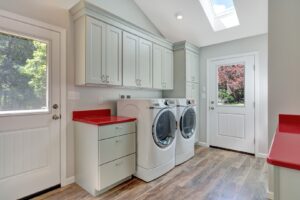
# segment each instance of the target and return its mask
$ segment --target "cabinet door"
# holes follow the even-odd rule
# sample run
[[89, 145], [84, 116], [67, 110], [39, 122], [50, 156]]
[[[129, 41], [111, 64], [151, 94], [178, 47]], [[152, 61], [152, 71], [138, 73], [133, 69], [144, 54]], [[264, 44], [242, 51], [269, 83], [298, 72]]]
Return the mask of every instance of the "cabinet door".
[[122, 35], [122, 31], [119, 29], [115, 27], [108, 25], [107, 24], [106, 39], [106, 78], [107, 84], [114, 85], [121, 85], [122, 83]]
[[152, 42], [139, 38], [139, 46], [138, 73], [138, 86], [146, 88], [152, 88], [152, 72], [153, 68], [152, 63]]
[[138, 37], [129, 33], [125, 32], [123, 32], [123, 85], [126, 86], [137, 86], [137, 81], [138, 59], [138, 51], [139, 41]]
[[200, 81], [200, 66], [199, 66], [200, 64], [199, 55], [193, 53], [192, 56], [192, 74], [191, 76], [192, 82], [199, 83]]
[[163, 77], [163, 89], [165, 89], [169, 90], [173, 89], [173, 81], [174, 73], [173, 56], [173, 51], [166, 49], [165, 48], [164, 54]]
[[199, 83], [200, 72], [199, 59], [199, 55], [198, 55], [195, 53], [188, 51], [186, 53], [186, 81], [188, 82], [192, 82]]
[[186, 69], [186, 81], [188, 82], [192, 82], [192, 53], [188, 51], [186, 53], [186, 59], [185, 63], [186, 61], [186, 67], [185, 65]]
[[86, 83], [97, 84], [99, 84], [106, 83], [105, 76], [105, 34], [106, 24], [92, 18], [88, 17], [86, 19], [87, 32], [86, 33], [86, 43], [87, 41], [86, 52], [87, 57], [86, 60]]
[[163, 64], [164, 64], [163, 60], [164, 48], [158, 45], [154, 44], [153, 47], [153, 88], [158, 89], [162, 89], [163, 87], [162, 72], [163, 74], [164, 70]]

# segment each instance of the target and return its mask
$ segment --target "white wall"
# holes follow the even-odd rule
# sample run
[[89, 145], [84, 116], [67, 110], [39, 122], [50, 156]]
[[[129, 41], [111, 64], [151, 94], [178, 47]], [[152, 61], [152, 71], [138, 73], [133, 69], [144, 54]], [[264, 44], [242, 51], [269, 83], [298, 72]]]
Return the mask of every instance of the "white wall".
[[[236, 40], [207, 47], [202, 47], [200, 50], [200, 71], [201, 87], [202, 93], [206, 93], [202, 90], [205, 88], [207, 89], [206, 83], [207, 69], [207, 60], [213, 58], [233, 55], [254, 52], [258, 52], [259, 56], [259, 66], [256, 66], [256, 69], [259, 75], [259, 81], [256, 85], [256, 94], [258, 94], [256, 97], [256, 107], [258, 111], [259, 115], [259, 119], [256, 120], [258, 129], [258, 133], [259, 137], [255, 139], [258, 143], [258, 152], [261, 154], [266, 155], [268, 150], [267, 111], [267, 86], [268, 50], [267, 51], [268, 43], [268, 38], [267, 34], [263, 34], [265, 35], [261, 35], [243, 39]], [[206, 122], [207, 117], [206, 106], [206, 98], [201, 95], [200, 116], [200, 142], [206, 142], [207, 140], [206, 135], [207, 131]]]
[[[73, 24], [70, 16], [68, 10], [62, 8], [50, 1], [30, 0], [23, 1], [15, 0], [10, 0], [8, 1], [0, 1], [0, 9], [6, 10], [15, 13], [51, 24], [65, 28], [67, 31], [67, 88], [70, 96], [71, 95], [79, 96], [79, 99], [68, 99], [67, 104], [67, 110], [68, 114], [67, 119], [67, 176], [70, 177], [74, 175], [74, 139], [72, 117], [72, 111], [75, 110], [102, 108], [111, 108], [114, 114], [116, 111], [115, 100], [119, 99], [119, 94], [127, 94], [133, 97], [161, 97], [161, 91], [155, 90], [137, 90], [105, 88], [93, 87], [74, 87], [74, 37]], [[159, 34], [159, 32], [143, 14], [138, 8], [132, 0], [90, 0], [104, 7], [103, 8], [137, 25], [146, 29], [146, 30], [155, 34]]]
[[[271, 142], [277, 125], [279, 113], [300, 114], [300, 68], [300, 25], [299, 21], [300, 17], [300, 11], [299, 13], [300, 4], [300, 0], [270, 0], [269, 4], [269, 80], [269, 141]], [[273, 191], [273, 184], [272, 173], [270, 173], [270, 190]]]

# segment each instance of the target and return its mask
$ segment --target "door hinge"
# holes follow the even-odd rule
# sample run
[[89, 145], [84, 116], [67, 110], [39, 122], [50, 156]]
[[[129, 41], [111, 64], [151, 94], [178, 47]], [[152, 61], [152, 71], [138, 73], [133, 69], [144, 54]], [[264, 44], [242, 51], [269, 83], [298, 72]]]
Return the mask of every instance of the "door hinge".
[[254, 72], [256, 67], [254, 64], [253, 67]]
[[255, 109], [255, 102], [253, 102], [253, 106]]

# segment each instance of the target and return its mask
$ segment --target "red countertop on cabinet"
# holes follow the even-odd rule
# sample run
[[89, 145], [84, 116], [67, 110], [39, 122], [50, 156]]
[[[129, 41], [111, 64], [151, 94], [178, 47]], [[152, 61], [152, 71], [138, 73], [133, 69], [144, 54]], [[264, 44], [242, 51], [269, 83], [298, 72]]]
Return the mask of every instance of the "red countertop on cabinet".
[[73, 121], [76, 121], [91, 124], [99, 126], [115, 124], [120, 123], [131, 122], [136, 120], [136, 118], [127, 117], [117, 116], [111, 116], [111, 110], [109, 109], [102, 109], [100, 110], [94, 110], [78, 111], [74, 111], [73, 114]]
[[300, 115], [285, 115], [281, 114], [279, 117], [279, 122], [278, 127], [274, 136], [273, 140], [267, 160], [268, 163], [276, 166], [300, 170]]

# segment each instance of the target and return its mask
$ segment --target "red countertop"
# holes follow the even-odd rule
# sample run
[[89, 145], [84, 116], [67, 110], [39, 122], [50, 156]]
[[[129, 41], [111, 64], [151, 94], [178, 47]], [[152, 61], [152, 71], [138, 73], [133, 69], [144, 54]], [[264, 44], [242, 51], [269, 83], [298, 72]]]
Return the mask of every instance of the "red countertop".
[[91, 124], [99, 126], [114, 124], [120, 123], [131, 122], [136, 120], [136, 118], [127, 117], [117, 116], [111, 116], [111, 110], [109, 109], [102, 109], [100, 110], [94, 110], [78, 111], [74, 111], [73, 114], [73, 121], [76, 121]]
[[268, 163], [276, 166], [300, 170], [300, 115], [284, 115], [280, 114], [279, 117], [279, 122], [270, 150], [267, 160]]

